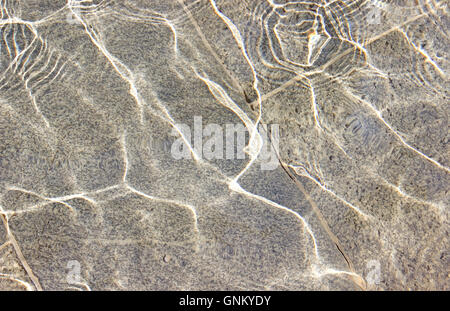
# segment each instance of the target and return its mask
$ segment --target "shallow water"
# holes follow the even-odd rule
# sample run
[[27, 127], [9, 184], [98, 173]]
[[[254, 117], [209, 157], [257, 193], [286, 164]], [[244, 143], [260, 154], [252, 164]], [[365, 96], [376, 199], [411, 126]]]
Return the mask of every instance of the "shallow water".
[[448, 5], [445, 1], [413, 0], [329, 1], [234, 0], [48, 1], [0, 1], [0, 218], [0, 289], [149, 290], [394, 290], [448, 290], [448, 200], [449, 182], [448, 115]]

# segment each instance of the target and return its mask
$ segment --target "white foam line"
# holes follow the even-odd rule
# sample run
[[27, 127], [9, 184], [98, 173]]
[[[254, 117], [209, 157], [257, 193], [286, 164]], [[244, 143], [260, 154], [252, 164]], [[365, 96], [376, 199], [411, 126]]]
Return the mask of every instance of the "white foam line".
[[86, 193], [82, 193], [69, 195], [58, 197], [46, 197], [37, 193], [19, 187], [13, 186], [11, 186], [6, 189], [9, 190], [17, 191], [35, 196], [43, 200], [61, 204], [67, 207], [73, 212], [74, 212], [74, 210], [72, 206], [65, 202], [63, 201], [72, 200], [70, 199], [80, 198], [85, 200], [91, 203], [95, 204], [97, 203], [88, 197], [86, 197]]
[[369, 172], [376, 176], [373, 177], [381, 179], [387, 186], [392, 188], [395, 191], [401, 196], [405, 198], [413, 201], [417, 203], [423, 204], [431, 207], [441, 212], [445, 209], [444, 208], [433, 202], [423, 200], [419, 198], [413, 196], [407, 193], [401, 189], [401, 184], [400, 182], [398, 187], [397, 185], [391, 183], [386, 179], [378, 174], [376, 171], [372, 171], [370, 170]]
[[126, 183], [126, 179], [128, 171], [129, 162], [128, 161], [128, 156], [126, 146], [126, 132], [125, 130], [121, 136], [120, 141], [122, 149], [123, 154], [124, 172], [122, 178], [122, 182]]
[[162, 202], [176, 205], [189, 209], [193, 215], [194, 221], [194, 230], [198, 233], [199, 233], [198, 224], [198, 218], [196, 209], [194, 206], [181, 202], [174, 200], [156, 197], [147, 194], [138, 190], [131, 186], [127, 184], [126, 186], [130, 189], [130, 191], [141, 196], [145, 197], [145, 198], [159, 202]]
[[195, 150], [190, 143], [183, 133], [176, 125], [175, 121], [170, 114], [166, 107], [160, 103], [158, 99], [155, 99], [156, 104], [161, 111], [165, 114], [167, 118], [164, 118], [164, 117], [157, 114], [152, 111], [156, 116], [162, 119], [167, 122], [173, 127], [183, 140], [184, 144], [188, 147], [193, 158], [196, 162], [203, 162], [201, 156], [197, 154]]
[[445, 77], [447, 75], [446, 74], [436, 63], [429, 55], [427, 51], [419, 47], [417, 47], [415, 43], [411, 40], [403, 29], [399, 28], [398, 30], [401, 32], [411, 46], [413, 46], [413, 48], [423, 56], [425, 57], [426, 61], [427, 62], [431, 64], [439, 73], [440, 75]]
[[[91, 291], [91, 290], [90, 286], [89, 286], [86, 281], [86, 283], [78, 282], [74, 282], [70, 284], [75, 285], [76, 285], [84, 287], [87, 291]], [[67, 287], [70, 289], [75, 289], [79, 291], [82, 291], [82, 289], [74, 286]]]
[[19, 57], [15, 57], [17, 58], [12, 62], [15, 62], [15, 67], [13, 71], [16, 72], [19, 65], [22, 62], [23, 58], [23, 57], [30, 48], [33, 47], [32, 51], [31, 52], [23, 62], [27, 63], [30, 57], [31, 57], [32, 53], [36, 47], [35, 47], [34, 43], [37, 39], [38, 37], [35, 36], [26, 48], [20, 53]]
[[23, 64], [21, 69], [19, 72], [19, 73], [23, 80], [26, 73], [32, 69], [41, 59], [45, 53], [46, 49], [46, 43], [41, 37], [37, 37], [41, 43], [41, 45], [38, 53], [38, 57], [35, 59], [33, 64], [26, 70], [25, 69], [26, 65], [30, 59], [33, 54], [35, 50], [35, 48], [33, 48], [33, 50], [29, 55], [26, 60]]
[[245, 125], [250, 133], [254, 128], [254, 124], [245, 112], [232, 100], [221, 86], [215, 82], [207, 78], [202, 76], [196, 72], [195, 73], [198, 78], [202, 80], [207, 86], [212, 95], [224, 106], [229, 109], [237, 115]]
[[[297, 166], [285, 164], [286, 166], [290, 167], [297, 173], [302, 176], [306, 177], [312, 181], [319, 186], [322, 190], [327, 192], [331, 194], [331, 195], [335, 197], [347, 206], [349, 207], [360, 215], [364, 217], [365, 219], [369, 219], [374, 218], [370, 215], [366, 214], [361, 210], [360, 209], [341, 197], [331, 190], [329, 189], [320, 182], [310, 175], [307, 171], [303, 166]], [[301, 168], [303, 172], [302, 173], [298, 173], [298, 168]]]
[[2, 216], [1, 218], [7, 234], [9, 240], [14, 249], [19, 261], [25, 270], [27, 274], [33, 283], [34, 283], [35, 287], [38, 291], [42, 291], [42, 288], [39, 282], [39, 280], [34, 274], [32, 270], [28, 264], [18, 244], [16, 239], [10, 229], [10, 227], [8, 221], [8, 215], [6, 215], [4, 210], [2, 206], [0, 204], [0, 213]]
[[[56, 58], [55, 64], [54, 65], [50, 70], [47, 75], [35, 81], [35, 83], [31, 86], [29, 87], [32, 89], [37, 87], [37, 85], [49, 77], [55, 70], [58, 66], [59, 62], [61, 58], [61, 55], [58, 54]], [[64, 67], [64, 62], [62, 67]], [[59, 71], [58, 72], [59, 74]]]
[[[24, 213], [34, 211], [42, 207], [52, 203], [57, 203], [62, 204], [68, 207], [73, 210], [73, 207], [64, 202], [65, 201], [73, 199], [81, 199], [85, 200], [94, 205], [97, 205], [98, 202], [91, 198], [90, 195], [97, 194], [111, 190], [121, 188], [119, 187], [123, 186], [118, 184], [86, 193], [81, 193], [64, 196], [51, 198], [46, 197], [28, 190], [23, 189], [19, 187], [13, 186], [8, 187], [7, 190], [11, 190], [18, 191], [32, 195], [36, 196], [45, 201], [29, 207], [25, 209], [17, 211], [2, 210], [0, 205], [0, 214], [8, 215]], [[127, 189], [130, 190], [128, 186], [125, 184]]]
[[7, 38], [7, 32], [5, 31], [3, 31], [3, 39], [5, 43], [6, 47], [8, 51], [8, 53], [10, 56], [11, 57], [12, 57], [11, 52], [11, 48], [10, 50]]
[[316, 125], [318, 129], [323, 131], [323, 129], [320, 123], [319, 115], [316, 100], [315, 91], [311, 81], [307, 77], [306, 79], [308, 80], [311, 93], [311, 99], [312, 107], [314, 114], [315, 125]]
[[[52, 50], [50, 50], [50, 52], [48, 56], [48, 58], [44, 66], [43, 66], [37, 71], [31, 73], [25, 81], [25, 87], [27, 88], [29, 87], [28, 84], [30, 80], [36, 76], [37, 76], [46, 69], [49, 65], [53, 55], [54, 51]], [[24, 75], [34, 67], [40, 60], [40, 58], [35, 61], [35, 63], [22, 75]], [[47, 52], [44, 50], [43, 54], [45, 54]], [[41, 56], [44, 57], [44, 55]]]
[[[232, 33], [243, 55], [251, 69], [253, 76], [253, 88], [257, 95], [258, 105], [259, 111], [257, 119], [254, 124], [254, 127], [250, 133], [250, 139], [249, 144], [251, 151], [253, 155], [250, 160], [247, 164], [245, 168], [233, 179], [236, 184], [238, 180], [251, 166], [254, 163], [262, 148], [260, 135], [258, 133], [257, 128], [262, 116], [262, 100], [260, 92], [258, 88], [258, 80], [254, 64], [251, 61], [246, 51], [243, 39], [238, 29], [234, 23], [225, 15], [219, 10], [214, 0], [209, 0], [215, 12], [225, 23]], [[255, 144], [258, 150], [257, 153], [254, 152]], [[255, 141], [256, 138], [259, 141]]]
[[[7, 241], [1, 245], [0, 246], [0, 251], [10, 245], [11, 245], [11, 241], [7, 240], [9, 241]], [[5, 215], [5, 214], [4, 212], [0, 212], [1, 213]]]
[[8, 279], [12, 281], [14, 281], [22, 285], [26, 288], [27, 291], [33, 291], [34, 289], [34, 288], [31, 284], [27, 282], [14, 277], [14, 276], [8, 274], [0, 273], [0, 279]]
[[342, 270], [337, 270], [332, 268], [329, 268], [319, 271], [316, 269], [313, 270], [313, 273], [315, 276], [320, 278], [327, 275], [338, 275], [342, 274], [355, 277], [363, 280], [363, 277], [360, 275], [356, 273]]
[[346, 88], [344, 87], [345, 92], [351, 96], [352, 97], [363, 103], [370, 108], [377, 117], [397, 138], [405, 147], [411, 150], [427, 160], [431, 162], [437, 166], [438, 167], [446, 171], [446, 172], [450, 172], [450, 169], [431, 158], [412, 146], [407, 143], [400, 134], [392, 128], [392, 126], [383, 119], [381, 111], [378, 110], [374, 107], [368, 102], [362, 99], [355, 95]]
[[173, 44], [174, 52], [175, 56], [178, 57], [178, 37], [177, 32], [173, 24], [170, 20], [165, 19], [165, 21], [171, 30], [173, 34], [173, 38], [174, 42]]
[[[69, 0], [67, 4], [69, 9], [76, 18], [84, 27], [87, 34], [90, 38], [93, 43], [108, 60], [113, 67], [120, 76], [129, 84], [130, 88], [129, 93], [134, 97], [140, 111], [140, 117], [141, 125], [143, 122], [143, 106], [142, 101], [137, 91], [134, 81], [134, 76], [132, 72], [118, 59], [109, 53], [109, 52], [99, 41], [95, 32], [88, 31], [89, 28], [82, 18], [74, 11], [71, 5], [71, 1]], [[119, 66], [122, 68], [120, 70]]]
[[302, 216], [296, 212], [288, 208], [259, 195], [251, 193], [243, 189], [235, 180], [230, 183], [230, 189], [234, 191], [250, 197], [263, 202], [269, 205], [285, 211], [295, 216], [301, 222], [313, 241], [316, 258], [320, 260], [320, 257], [318, 252], [316, 240], [312, 231], [308, 224]]

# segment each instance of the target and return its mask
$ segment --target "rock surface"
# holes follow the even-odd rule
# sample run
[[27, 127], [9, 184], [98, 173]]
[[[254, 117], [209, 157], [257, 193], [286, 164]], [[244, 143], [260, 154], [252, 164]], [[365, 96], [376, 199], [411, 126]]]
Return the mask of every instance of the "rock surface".
[[[0, 290], [449, 290], [449, 157], [448, 2], [427, 0], [309, 1], [210, 0], [66, 1], [1, 1], [0, 53]], [[228, 129], [247, 128], [242, 145], [238, 135]]]

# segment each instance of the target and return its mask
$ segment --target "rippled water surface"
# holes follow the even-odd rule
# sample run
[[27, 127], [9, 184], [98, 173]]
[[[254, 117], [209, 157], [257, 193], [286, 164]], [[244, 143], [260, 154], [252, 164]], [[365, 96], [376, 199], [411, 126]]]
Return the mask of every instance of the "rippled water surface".
[[[319, 290], [390, 290], [449, 289], [449, 146], [448, 117], [449, 25], [448, 2], [432, 0], [334, 0], [293, 1], [275, 0], [85, 0], [0, 1], [0, 289], [5, 290]], [[244, 129], [243, 142], [231, 129]]]

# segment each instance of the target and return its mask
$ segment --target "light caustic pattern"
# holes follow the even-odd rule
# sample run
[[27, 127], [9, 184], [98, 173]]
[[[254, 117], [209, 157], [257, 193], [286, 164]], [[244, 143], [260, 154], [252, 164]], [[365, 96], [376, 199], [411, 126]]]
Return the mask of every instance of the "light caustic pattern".
[[[272, 289], [276, 290], [327, 289], [445, 289], [448, 269], [448, 187], [449, 183], [448, 138], [448, 2], [425, 0], [305, 1], [245, 0], [59, 1], [39, 6], [37, 1], [2, 0], [0, 28], [0, 193], [0, 289], [46, 290], [57, 289], [129, 289], [133, 290], [196, 289]], [[205, 159], [179, 125], [192, 126], [195, 117], [202, 117], [203, 124], [242, 125], [248, 130], [244, 159]], [[270, 132], [270, 124], [279, 124], [278, 169], [261, 171], [264, 130]], [[193, 159], [176, 160], [171, 154], [171, 144], [181, 137]], [[68, 263], [76, 263], [79, 274], [75, 284], [67, 283]]]

